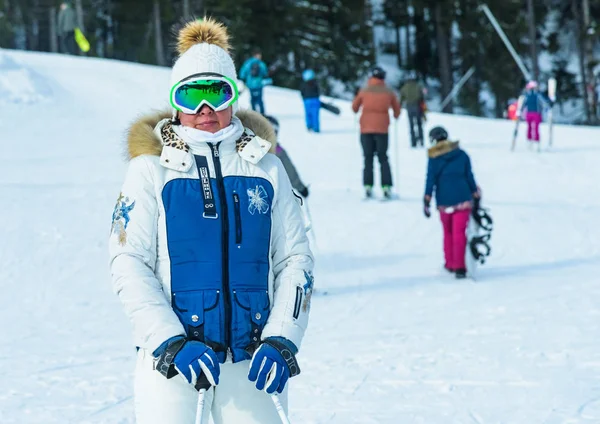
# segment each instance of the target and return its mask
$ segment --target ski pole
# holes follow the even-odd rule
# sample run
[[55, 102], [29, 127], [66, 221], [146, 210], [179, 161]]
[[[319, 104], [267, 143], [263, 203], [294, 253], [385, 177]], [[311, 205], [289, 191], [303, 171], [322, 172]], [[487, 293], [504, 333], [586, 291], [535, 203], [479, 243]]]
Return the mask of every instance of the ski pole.
[[399, 146], [398, 127], [398, 119], [395, 119], [394, 124], [394, 133], [395, 155], [395, 162], [396, 162], [395, 166], [396, 170], [395, 171], [396, 179], [395, 183], [397, 195], [400, 196], [399, 188], [400, 162], [400, 150]]
[[195, 424], [203, 424], [204, 407], [205, 401], [205, 396], [207, 389], [211, 386], [205, 374], [202, 373], [195, 386], [198, 391], [198, 399], [197, 404]]
[[271, 398], [275, 406], [282, 423], [283, 424], [291, 424], [285, 412], [281, 403], [278, 395], [277, 394], [273, 394], [272, 393]]

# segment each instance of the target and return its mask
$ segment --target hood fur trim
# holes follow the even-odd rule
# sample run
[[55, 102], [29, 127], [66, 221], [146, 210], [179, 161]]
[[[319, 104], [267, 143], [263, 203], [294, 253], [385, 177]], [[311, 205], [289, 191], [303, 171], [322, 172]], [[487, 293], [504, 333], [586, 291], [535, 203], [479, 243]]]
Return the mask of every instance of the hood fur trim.
[[180, 56], [196, 44], [204, 43], [216, 45], [229, 53], [231, 48], [229, 41], [230, 38], [224, 25], [210, 17], [205, 17], [201, 20], [196, 20], [188, 22], [178, 33], [177, 42], [177, 50]]
[[153, 131], [158, 122], [171, 117], [171, 112], [164, 111], [162, 112], [156, 112], [138, 118], [130, 127], [127, 134], [127, 155], [129, 160], [145, 154], [156, 156], [160, 156], [162, 151], [162, 142]]
[[[169, 119], [173, 116], [170, 111], [165, 111], [149, 114], [141, 117], [132, 124], [127, 134], [127, 158], [130, 160], [138, 156], [146, 155], [160, 156], [163, 148], [162, 140], [155, 134], [154, 129], [159, 122], [164, 119]], [[270, 153], [274, 153], [276, 148], [277, 140], [274, 130], [269, 121], [257, 112], [249, 110], [241, 110], [235, 115], [241, 120], [244, 127], [250, 129], [257, 136], [271, 143]]]
[[250, 110], [240, 110], [235, 115], [241, 120], [244, 127], [253, 131], [255, 135], [271, 143], [272, 146], [269, 152], [274, 154], [277, 141], [277, 137], [273, 127], [269, 121], [264, 116], [257, 112]]
[[452, 141], [446, 140], [438, 143], [432, 147], [428, 149], [428, 154], [429, 158], [436, 158], [456, 149], [460, 146], [458, 141]]

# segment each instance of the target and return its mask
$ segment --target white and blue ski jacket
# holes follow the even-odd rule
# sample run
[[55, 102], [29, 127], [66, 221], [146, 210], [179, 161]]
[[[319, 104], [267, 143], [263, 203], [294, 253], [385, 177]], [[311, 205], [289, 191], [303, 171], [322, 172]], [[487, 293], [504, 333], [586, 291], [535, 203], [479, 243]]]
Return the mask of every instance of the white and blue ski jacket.
[[313, 260], [302, 219], [302, 213], [282, 164], [275, 155], [268, 153], [271, 143], [264, 138], [275, 138], [268, 122], [255, 112], [238, 112], [232, 123], [240, 129], [218, 143], [203, 143], [193, 149], [179, 137], [168, 115], [147, 117], [135, 123], [130, 130], [128, 140], [130, 163], [113, 215], [110, 243], [110, 263], [113, 285], [133, 325], [135, 345], [153, 352], [166, 340], [179, 335], [204, 342], [213, 348], [223, 363], [228, 353], [234, 362], [250, 359], [252, 348], [267, 337], [283, 337], [299, 347], [307, 325], [312, 289]]

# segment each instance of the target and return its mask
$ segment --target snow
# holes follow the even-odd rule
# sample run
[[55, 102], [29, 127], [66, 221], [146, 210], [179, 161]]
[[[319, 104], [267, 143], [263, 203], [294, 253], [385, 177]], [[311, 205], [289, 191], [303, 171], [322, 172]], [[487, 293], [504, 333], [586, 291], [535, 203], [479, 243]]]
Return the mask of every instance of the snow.
[[[266, 107], [280, 119], [282, 141], [311, 190], [310, 205], [318, 245], [315, 292], [310, 325], [299, 358], [303, 374], [290, 382], [290, 418], [292, 423], [596, 423], [600, 421], [599, 353], [600, 293], [600, 232], [597, 219], [600, 202], [596, 169], [600, 156], [597, 128], [555, 126], [555, 148], [538, 153], [527, 149], [521, 135], [515, 153], [508, 151], [513, 127], [511, 122], [430, 113], [427, 126], [443, 124], [470, 154], [485, 201], [495, 220], [492, 257], [479, 271], [478, 281], [456, 281], [441, 270], [441, 225], [435, 216], [428, 221], [420, 214], [426, 157], [422, 150], [409, 150], [405, 112], [399, 123], [399, 202], [362, 201], [361, 155], [356, 124], [347, 102], [336, 102], [344, 110], [340, 118], [322, 112], [322, 135], [305, 132], [300, 96], [294, 91], [268, 87], [265, 94]], [[4, 424], [133, 423], [132, 377], [135, 353], [127, 320], [109, 282], [107, 244], [112, 209], [124, 175], [123, 140], [127, 126], [138, 114], [167, 105], [168, 75], [167, 69], [112, 61], [4, 51], [2, 55], [0, 121], [3, 138], [0, 180], [2, 235], [0, 246], [0, 283], [2, 292], [0, 354], [0, 422]]]

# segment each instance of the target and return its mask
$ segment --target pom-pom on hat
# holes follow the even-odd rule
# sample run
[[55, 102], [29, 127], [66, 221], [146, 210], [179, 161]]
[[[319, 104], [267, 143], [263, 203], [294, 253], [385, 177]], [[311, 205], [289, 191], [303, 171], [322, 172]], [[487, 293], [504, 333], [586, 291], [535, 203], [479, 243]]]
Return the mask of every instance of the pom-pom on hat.
[[[179, 56], [172, 68], [171, 77], [171, 87], [186, 78], [199, 73], [215, 73], [237, 81], [236, 69], [232, 58], [229, 53], [231, 47], [229, 42], [230, 38], [224, 25], [212, 18], [205, 18], [201, 20], [189, 21], [179, 32], [177, 38], [177, 49]], [[233, 113], [237, 112], [238, 106], [237, 101], [233, 104]]]

